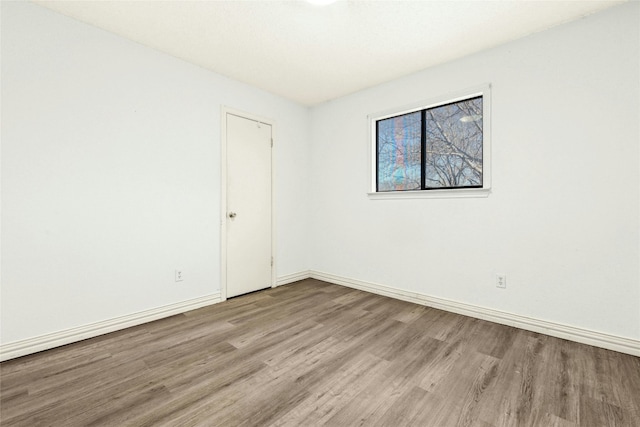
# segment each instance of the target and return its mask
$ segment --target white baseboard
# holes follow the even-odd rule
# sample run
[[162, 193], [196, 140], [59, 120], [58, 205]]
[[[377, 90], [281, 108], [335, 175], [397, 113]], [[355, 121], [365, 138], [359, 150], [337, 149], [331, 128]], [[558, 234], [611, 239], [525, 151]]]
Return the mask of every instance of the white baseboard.
[[352, 279], [326, 273], [311, 270], [308, 277], [336, 284], [398, 299], [476, 318], [556, 337], [637, 356], [640, 356], [640, 341], [567, 325], [531, 318], [510, 313], [454, 301], [403, 290], [379, 284]]
[[276, 286], [280, 286], [306, 279], [311, 277], [311, 272], [308, 270], [302, 271], [290, 274], [279, 276], [276, 281]]
[[217, 303], [221, 301], [220, 292], [211, 295], [148, 310], [87, 325], [14, 342], [0, 345], [0, 362], [79, 341], [167, 317]]
[[[309, 278], [315, 279], [423, 305], [518, 328], [633, 355], [640, 356], [640, 341], [567, 325], [531, 318], [510, 313], [408, 291], [370, 282], [361, 281], [318, 271], [310, 270], [277, 277], [276, 286], [280, 286]], [[11, 343], [0, 345], [0, 362], [108, 333], [217, 303], [221, 301], [220, 293], [195, 299], [84, 326]]]

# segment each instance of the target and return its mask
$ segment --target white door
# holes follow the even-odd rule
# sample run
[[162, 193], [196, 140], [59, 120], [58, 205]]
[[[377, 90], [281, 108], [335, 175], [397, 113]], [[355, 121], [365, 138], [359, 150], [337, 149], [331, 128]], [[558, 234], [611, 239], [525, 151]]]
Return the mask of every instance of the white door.
[[271, 125], [226, 112], [227, 189], [226, 194], [226, 296], [231, 297], [270, 287], [272, 283], [272, 131]]

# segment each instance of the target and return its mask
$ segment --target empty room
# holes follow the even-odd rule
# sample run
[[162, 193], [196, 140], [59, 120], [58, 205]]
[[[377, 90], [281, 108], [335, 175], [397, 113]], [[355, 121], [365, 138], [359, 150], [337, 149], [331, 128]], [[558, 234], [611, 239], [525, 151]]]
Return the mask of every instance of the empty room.
[[4, 1], [0, 2], [1, 36], [0, 425], [5, 426], [629, 426], [640, 426], [640, 1], [302, 1]]

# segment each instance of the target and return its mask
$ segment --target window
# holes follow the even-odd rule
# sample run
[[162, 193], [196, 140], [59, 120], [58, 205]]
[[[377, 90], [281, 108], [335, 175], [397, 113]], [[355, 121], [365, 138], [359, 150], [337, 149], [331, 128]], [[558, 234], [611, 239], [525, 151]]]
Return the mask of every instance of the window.
[[428, 103], [422, 103], [423, 107], [412, 108], [370, 116], [372, 139], [372, 191], [371, 196], [412, 197], [487, 197], [490, 186], [489, 113], [489, 91], [487, 87], [480, 91], [468, 92], [464, 95], [451, 96]]

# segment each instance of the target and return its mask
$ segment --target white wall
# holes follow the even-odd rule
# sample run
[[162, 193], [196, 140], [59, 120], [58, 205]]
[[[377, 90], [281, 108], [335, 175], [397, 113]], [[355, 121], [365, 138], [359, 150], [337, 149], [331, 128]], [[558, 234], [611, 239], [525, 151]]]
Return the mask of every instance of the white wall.
[[[633, 2], [578, 21], [322, 105], [311, 110], [311, 184], [311, 269], [321, 272], [571, 326], [634, 339], [640, 338], [639, 224], [640, 164], [639, 148], [640, 4]], [[368, 200], [367, 195], [367, 115], [488, 82], [492, 83], [493, 193], [486, 199]], [[500, 290], [495, 287], [494, 271], [507, 274], [508, 289]]]
[[[220, 107], [225, 105], [276, 120], [276, 190], [278, 276], [307, 269], [307, 197], [308, 109], [28, 3], [2, 2], [2, 238], [1, 339], [4, 344], [214, 294], [220, 290]], [[174, 283], [174, 268], [183, 268], [187, 280], [178, 284]]]

